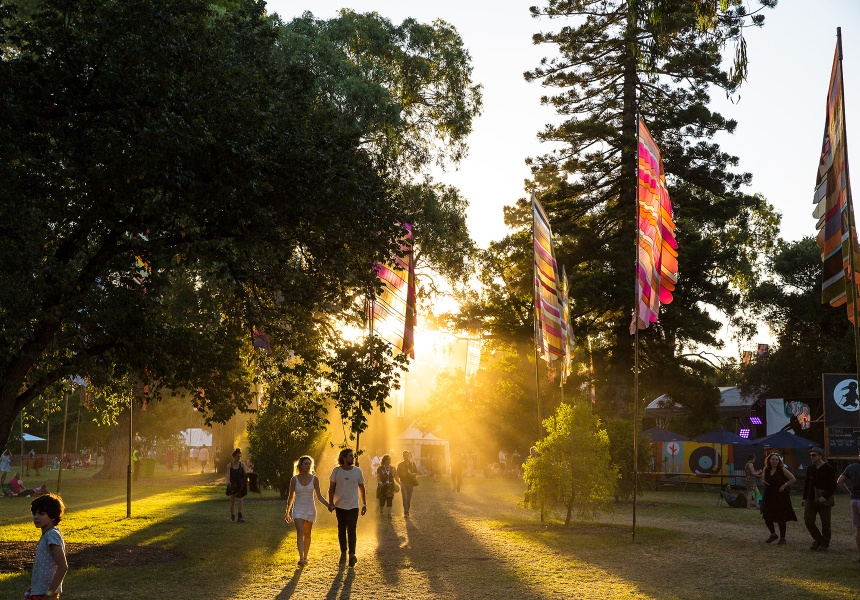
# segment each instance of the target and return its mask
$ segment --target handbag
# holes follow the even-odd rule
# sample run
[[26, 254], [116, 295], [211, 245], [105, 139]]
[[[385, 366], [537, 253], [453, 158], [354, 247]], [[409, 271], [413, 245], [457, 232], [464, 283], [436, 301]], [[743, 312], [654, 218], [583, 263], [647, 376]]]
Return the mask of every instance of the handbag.
[[400, 487], [399, 486], [396, 482], [392, 482], [392, 487], [394, 492], [396, 493], [400, 491]]

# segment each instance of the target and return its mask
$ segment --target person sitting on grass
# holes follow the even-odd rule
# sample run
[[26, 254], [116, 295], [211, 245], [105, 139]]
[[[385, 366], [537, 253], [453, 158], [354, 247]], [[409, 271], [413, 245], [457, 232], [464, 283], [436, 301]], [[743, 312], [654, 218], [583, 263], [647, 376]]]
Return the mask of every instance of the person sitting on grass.
[[746, 497], [742, 492], [735, 495], [732, 493], [730, 484], [726, 484], [721, 492], [721, 495], [729, 507], [734, 508], [747, 508], [747, 501]]
[[63, 590], [62, 585], [64, 577], [68, 570], [64, 540], [62, 534], [56, 527], [62, 519], [65, 507], [61, 497], [55, 494], [47, 494], [38, 497], [31, 502], [31, 509], [34, 524], [42, 532], [37, 548], [31, 576], [31, 585], [23, 596], [32, 600], [41, 600], [47, 598], [59, 598]]
[[31, 489], [26, 489], [24, 483], [20, 478], [20, 474], [17, 472], [10, 482], [11, 490], [10, 497], [28, 497], [41, 494], [47, 492], [47, 490], [44, 485]]

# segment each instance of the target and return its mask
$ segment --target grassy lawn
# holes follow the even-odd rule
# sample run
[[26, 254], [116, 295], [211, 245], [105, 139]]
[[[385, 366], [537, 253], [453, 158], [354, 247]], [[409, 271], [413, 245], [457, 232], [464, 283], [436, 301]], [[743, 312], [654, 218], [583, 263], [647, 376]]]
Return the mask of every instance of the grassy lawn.
[[[71, 552], [80, 551], [78, 561], [65, 580], [66, 599], [113, 598], [259, 599], [280, 598], [600, 598], [676, 598], [729, 599], [754, 596], [757, 600], [807, 598], [835, 599], [860, 597], [860, 569], [845, 495], [838, 498], [834, 514], [834, 537], [829, 554], [809, 552], [810, 540], [802, 523], [789, 523], [788, 546], [764, 545], [767, 532], [757, 511], [716, 508], [716, 491], [650, 492], [639, 502], [637, 542], [630, 539], [631, 506], [624, 505], [595, 523], [577, 523], [566, 529], [554, 522], [542, 523], [531, 513], [515, 507], [522, 494], [522, 483], [508, 480], [465, 479], [462, 494], [452, 494], [447, 481], [423, 481], [416, 490], [410, 519], [404, 519], [396, 500], [393, 519], [381, 518], [372, 511], [358, 522], [358, 565], [353, 569], [339, 568], [335, 518], [322, 510], [315, 526], [309, 567], [297, 570], [294, 527], [281, 521], [285, 506], [273, 491], [246, 501], [244, 525], [229, 521], [229, 502], [215, 475], [156, 473], [156, 479], [142, 479], [135, 489], [131, 520], [125, 518], [125, 482], [104, 483], [90, 479], [92, 472], [63, 473], [62, 494], [69, 508], [61, 527]], [[0, 498], [0, 544], [20, 542], [30, 564], [39, 533], [29, 520], [29, 500]], [[19, 598], [29, 584], [29, 572], [0, 572], [0, 598]], [[27, 484], [56, 488], [56, 471], [25, 479]]]

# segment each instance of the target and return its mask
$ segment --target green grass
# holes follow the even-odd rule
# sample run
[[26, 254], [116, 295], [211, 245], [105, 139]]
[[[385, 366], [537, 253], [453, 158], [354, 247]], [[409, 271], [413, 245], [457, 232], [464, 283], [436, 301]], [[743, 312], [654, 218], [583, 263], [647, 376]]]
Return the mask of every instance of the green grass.
[[[461, 494], [452, 494], [447, 481], [422, 481], [415, 493], [411, 519], [405, 520], [396, 500], [392, 520], [370, 513], [359, 521], [359, 563], [355, 569], [339, 569], [335, 518], [321, 509], [315, 528], [309, 567], [297, 571], [294, 527], [281, 521], [285, 505], [270, 491], [261, 500], [249, 497], [244, 511], [248, 522], [240, 525], [229, 521], [229, 502], [215, 475], [157, 473], [158, 478], [135, 485], [132, 518], [126, 519], [125, 483], [92, 481], [90, 471], [63, 474], [62, 494], [69, 508], [61, 527], [68, 544], [104, 544], [121, 554], [129, 545], [169, 549], [181, 556], [167, 563], [72, 570], [66, 578], [64, 599], [182, 597], [189, 600], [244, 598], [592, 598], [604, 600], [619, 598], [737, 598], [753, 594], [757, 600], [807, 598], [835, 599], [860, 597], [860, 570], [845, 496], [839, 496], [834, 514], [834, 539], [829, 554], [810, 553], [808, 536], [801, 522], [789, 524], [788, 546], [764, 545], [766, 531], [758, 512], [716, 508], [716, 492], [650, 492], [641, 500], [637, 513], [637, 539], [631, 541], [632, 506], [625, 505], [594, 523], [575, 523], [568, 529], [554, 521], [541, 524], [534, 514], [515, 507], [522, 494], [521, 482], [466, 478]], [[21, 541], [34, 553], [39, 533], [29, 520], [29, 500], [1, 498], [0, 503], [0, 542]], [[18, 598], [29, 583], [29, 573], [0, 573], [0, 598]], [[45, 477], [25, 479], [28, 485], [56, 486], [56, 472]]]

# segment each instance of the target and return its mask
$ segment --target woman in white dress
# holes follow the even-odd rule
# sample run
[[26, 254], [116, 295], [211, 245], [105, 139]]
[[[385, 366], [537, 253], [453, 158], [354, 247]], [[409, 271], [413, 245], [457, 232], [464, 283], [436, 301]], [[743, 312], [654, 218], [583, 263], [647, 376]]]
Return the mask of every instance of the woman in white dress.
[[298, 567], [305, 567], [308, 563], [308, 554], [311, 541], [311, 531], [317, 515], [314, 496], [329, 510], [330, 506], [326, 499], [321, 495], [318, 478], [314, 474], [314, 460], [309, 456], [302, 456], [294, 464], [294, 475], [290, 482], [287, 509], [284, 516], [286, 522], [294, 522], [297, 534], [297, 547], [299, 556]]

